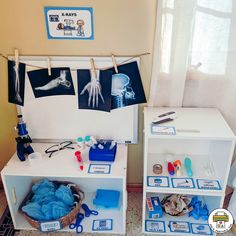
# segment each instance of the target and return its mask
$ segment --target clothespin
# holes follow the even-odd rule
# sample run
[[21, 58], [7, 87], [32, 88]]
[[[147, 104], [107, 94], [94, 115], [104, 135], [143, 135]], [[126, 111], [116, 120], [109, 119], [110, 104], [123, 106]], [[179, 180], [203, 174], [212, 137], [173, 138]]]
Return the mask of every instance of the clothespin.
[[93, 75], [94, 73], [95, 79], [97, 77], [95, 65], [94, 60], [93, 58], [90, 58], [91, 68]]
[[15, 58], [15, 65], [18, 71], [19, 65], [19, 50], [17, 49], [14, 50]]
[[51, 76], [51, 61], [49, 56], [47, 59], [48, 71], [48, 75]]
[[117, 65], [115, 59], [115, 57], [112, 53], [112, 58], [113, 66], [117, 75], [118, 71]]

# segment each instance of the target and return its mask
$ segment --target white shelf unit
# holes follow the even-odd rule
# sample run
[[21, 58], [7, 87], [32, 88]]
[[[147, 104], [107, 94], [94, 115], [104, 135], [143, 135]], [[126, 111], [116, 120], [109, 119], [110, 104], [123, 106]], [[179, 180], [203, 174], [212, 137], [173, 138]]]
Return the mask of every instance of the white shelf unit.
[[[157, 230], [153, 232], [148, 231], [146, 225], [153, 219], [148, 218], [147, 212], [146, 201], [147, 196], [158, 196], [161, 200], [165, 195], [172, 194], [181, 194], [197, 196], [205, 201], [208, 207], [209, 211], [223, 206], [226, 185], [235, 145], [235, 138], [234, 134], [229, 127], [223, 117], [217, 109], [209, 108], [156, 108], [146, 107], [144, 110], [144, 174], [143, 179], [144, 183], [143, 192], [143, 218], [142, 227], [144, 233], [158, 233], [163, 234], [163, 232]], [[176, 111], [177, 118], [173, 121], [163, 124], [163, 126], [170, 126], [174, 127], [176, 131], [175, 135], [151, 134], [151, 122], [160, 115], [170, 111]], [[173, 178], [188, 178], [184, 166], [184, 159], [186, 156], [190, 157], [192, 164], [193, 176], [191, 177], [194, 184], [193, 188], [189, 188], [177, 187], [173, 185]], [[155, 220], [164, 221], [165, 227], [166, 235], [183, 235], [182, 232], [171, 232], [169, 226], [169, 221], [185, 221], [189, 223], [200, 224], [207, 223], [206, 221], [196, 220], [187, 216], [176, 217], [170, 216], [164, 213], [163, 217]], [[182, 166], [182, 174], [178, 177], [176, 175], [170, 176], [167, 170], [166, 155], [171, 153], [173, 160], [181, 160]], [[220, 187], [216, 189], [200, 189], [196, 181], [201, 180], [215, 180], [219, 182]], [[147, 180], [154, 177], [155, 181], [158, 177], [162, 176], [168, 179], [168, 187], [160, 187]], [[161, 175], [153, 174], [153, 164], [160, 164], [164, 167]], [[209, 174], [206, 170], [206, 165], [211, 165], [213, 171]], [[193, 233], [190, 226], [190, 232], [184, 235], [196, 235], [196, 232]]]
[[[113, 224], [112, 231], [99, 231], [99, 233], [126, 234], [126, 220], [127, 198], [126, 183], [127, 169], [127, 146], [123, 144], [119, 144], [117, 150], [115, 162], [90, 162], [88, 159], [88, 150], [83, 151], [84, 170], [81, 171], [74, 155], [75, 150], [66, 149], [56, 153], [50, 158], [44, 153], [42, 163], [36, 166], [30, 166], [29, 161], [21, 162], [15, 153], [8, 163], [4, 168], [1, 173], [8, 204], [15, 229], [24, 230], [34, 230], [25, 219], [18, 211], [20, 205], [30, 189], [33, 183], [41, 179], [68, 181], [75, 183], [80, 186], [81, 190], [85, 192], [85, 198], [83, 202], [87, 204], [92, 209], [98, 210], [99, 214], [96, 216], [85, 217], [82, 222], [83, 228], [83, 232], [92, 233], [96, 232], [92, 230], [93, 220], [113, 219]], [[98, 188], [103, 189], [117, 190], [120, 191], [120, 199], [119, 208], [115, 209], [97, 209], [93, 204], [93, 200]], [[111, 164], [111, 170], [110, 174], [88, 174], [89, 164], [103, 164]], [[54, 144], [50, 143], [33, 143], [33, 147], [35, 151], [43, 153], [49, 147]], [[61, 231], [74, 231], [65, 226]]]

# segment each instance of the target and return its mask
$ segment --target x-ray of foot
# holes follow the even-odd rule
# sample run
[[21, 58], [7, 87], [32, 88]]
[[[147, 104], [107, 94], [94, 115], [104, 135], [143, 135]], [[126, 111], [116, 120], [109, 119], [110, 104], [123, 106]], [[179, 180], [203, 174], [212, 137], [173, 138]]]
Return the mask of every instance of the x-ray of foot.
[[60, 76], [55, 79], [51, 80], [50, 82], [45, 85], [40, 87], [36, 87], [35, 90], [44, 90], [42, 91], [50, 90], [56, 88], [60, 85], [64, 86], [66, 88], [70, 88], [71, 86], [71, 82], [67, 80], [66, 79], [66, 70], [62, 70], [61, 72], [60, 70]]

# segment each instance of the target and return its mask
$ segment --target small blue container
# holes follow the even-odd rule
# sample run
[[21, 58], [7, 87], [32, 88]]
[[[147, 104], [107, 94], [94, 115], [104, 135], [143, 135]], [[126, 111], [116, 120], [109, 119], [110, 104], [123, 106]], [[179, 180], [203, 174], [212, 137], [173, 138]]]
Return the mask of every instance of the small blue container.
[[[101, 161], [110, 162], [114, 162], [116, 154], [117, 148], [117, 143], [111, 150], [110, 148], [112, 141], [106, 141], [104, 144], [104, 141], [98, 141], [98, 143], [92, 147], [90, 148], [89, 153], [89, 160], [92, 161]], [[102, 145], [103, 147], [103, 149], [101, 149], [97, 146]]]
[[93, 204], [97, 206], [97, 207], [112, 208], [118, 208], [119, 206], [119, 202], [120, 192], [115, 190], [97, 189], [96, 196], [94, 200], [93, 199]]

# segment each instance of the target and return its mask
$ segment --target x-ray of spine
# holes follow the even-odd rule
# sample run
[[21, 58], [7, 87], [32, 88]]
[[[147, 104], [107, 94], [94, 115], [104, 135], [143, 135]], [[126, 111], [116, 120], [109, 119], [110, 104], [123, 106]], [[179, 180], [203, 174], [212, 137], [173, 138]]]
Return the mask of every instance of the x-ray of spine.
[[45, 85], [44, 86], [36, 87], [35, 90], [42, 90], [44, 91], [53, 89], [59, 87], [59, 85], [61, 85], [66, 88], [70, 88], [71, 86], [71, 82], [67, 80], [67, 72], [66, 70], [62, 70], [61, 72], [60, 70], [60, 76], [52, 80]]
[[135, 99], [135, 94], [131, 86], [130, 85], [130, 78], [126, 75], [122, 73], [117, 73], [119, 74], [114, 74], [112, 77], [112, 91], [111, 89], [112, 101], [113, 107], [118, 108], [123, 107], [127, 105], [126, 102], [127, 100], [131, 100]]

